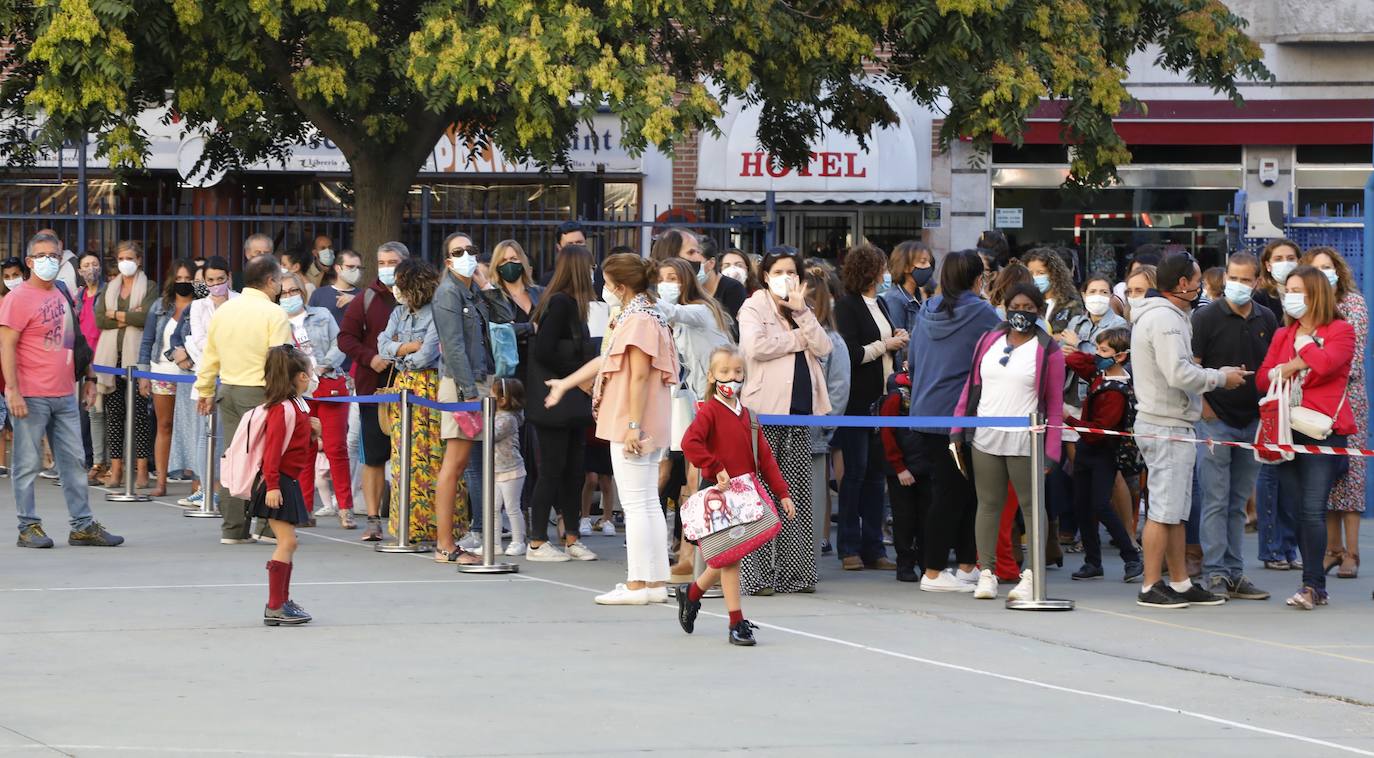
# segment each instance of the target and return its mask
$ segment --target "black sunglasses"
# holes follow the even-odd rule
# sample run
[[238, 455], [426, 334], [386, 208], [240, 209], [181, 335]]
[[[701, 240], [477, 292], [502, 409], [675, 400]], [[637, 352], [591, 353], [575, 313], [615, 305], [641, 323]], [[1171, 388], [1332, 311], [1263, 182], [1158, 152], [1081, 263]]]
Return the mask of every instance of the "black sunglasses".
[[465, 254], [470, 254], [476, 257], [480, 255], [480, 249], [475, 246], [468, 246], [464, 247], [451, 249], [447, 253], [447, 257], [459, 257]]
[[1009, 343], [1003, 349], [1004, 355], [999, 360], [999, 364], [1004, 367], [1008, 365], [1011, 354], [1014, 351], [1015, 347]]

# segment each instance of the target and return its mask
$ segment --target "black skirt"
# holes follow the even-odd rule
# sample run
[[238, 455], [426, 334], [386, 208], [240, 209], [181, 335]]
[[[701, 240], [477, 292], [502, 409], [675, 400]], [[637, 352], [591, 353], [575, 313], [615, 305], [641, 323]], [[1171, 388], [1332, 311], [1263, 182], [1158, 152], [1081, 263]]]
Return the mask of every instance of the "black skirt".
[[281, 505], [275, 509], [267, 507], [265, 500], [267, 490], [260, 476], [254, 486], [253, 493], [250, 503], [250, 515], [257, 518], [272, 519], [299, 526], [308, 522], [310, 516], [299, 483], [294, 479], [284, 474], [279, 474], [279, 483], [282, 500]]

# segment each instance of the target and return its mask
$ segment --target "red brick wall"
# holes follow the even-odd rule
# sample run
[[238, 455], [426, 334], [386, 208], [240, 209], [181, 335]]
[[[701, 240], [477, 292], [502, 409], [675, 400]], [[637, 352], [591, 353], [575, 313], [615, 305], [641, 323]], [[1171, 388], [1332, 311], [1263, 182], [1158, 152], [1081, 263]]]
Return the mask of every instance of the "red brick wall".
[[672, 204], [674, 208], [688, 209], [700, 216], [702, 211], [695, 194], [698, 163], [699, 134], [694, 132], [678, 141], [674, 150], [673, 165]]

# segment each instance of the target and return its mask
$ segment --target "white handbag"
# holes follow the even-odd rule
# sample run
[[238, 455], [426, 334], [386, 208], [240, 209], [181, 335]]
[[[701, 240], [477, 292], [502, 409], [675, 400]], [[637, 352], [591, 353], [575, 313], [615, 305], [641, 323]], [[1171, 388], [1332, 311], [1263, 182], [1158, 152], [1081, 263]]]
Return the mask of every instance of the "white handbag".
[[671, 407], [671, 428], [670, 451], [682, 451], [681, 443], [685, 432], [695, 419], [697, 410], [698, 398], [692, 389], [683, 384], [672, 388]]
[[[1329, 437], [1332, 432], [1335, 420], [1331, 417], [1309, 408], [1299, 406], [1290, 408], [1289, 415], [1292, 430], [1313, 439], [1324, 440]], [[1344, 394], [1336, 410], [1338, 416], [1345, 402]]]

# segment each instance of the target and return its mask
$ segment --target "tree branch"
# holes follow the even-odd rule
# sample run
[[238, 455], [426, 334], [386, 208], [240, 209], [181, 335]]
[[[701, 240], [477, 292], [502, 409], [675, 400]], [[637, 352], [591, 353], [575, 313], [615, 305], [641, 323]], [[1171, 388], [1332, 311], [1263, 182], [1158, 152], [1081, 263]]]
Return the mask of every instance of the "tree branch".
[[340, 150], [350, 164], [361, 151], [361, 141], [359, 133], [341, 121], [324, 105], [302, 97], [296, 91], [292, 77], [292, 71], [286, 52], [278, 40], [264, 36], [264, 43], [260, 48], [263, 60], [269, 72], [293, 103], [307, 119], [314, 123]]

